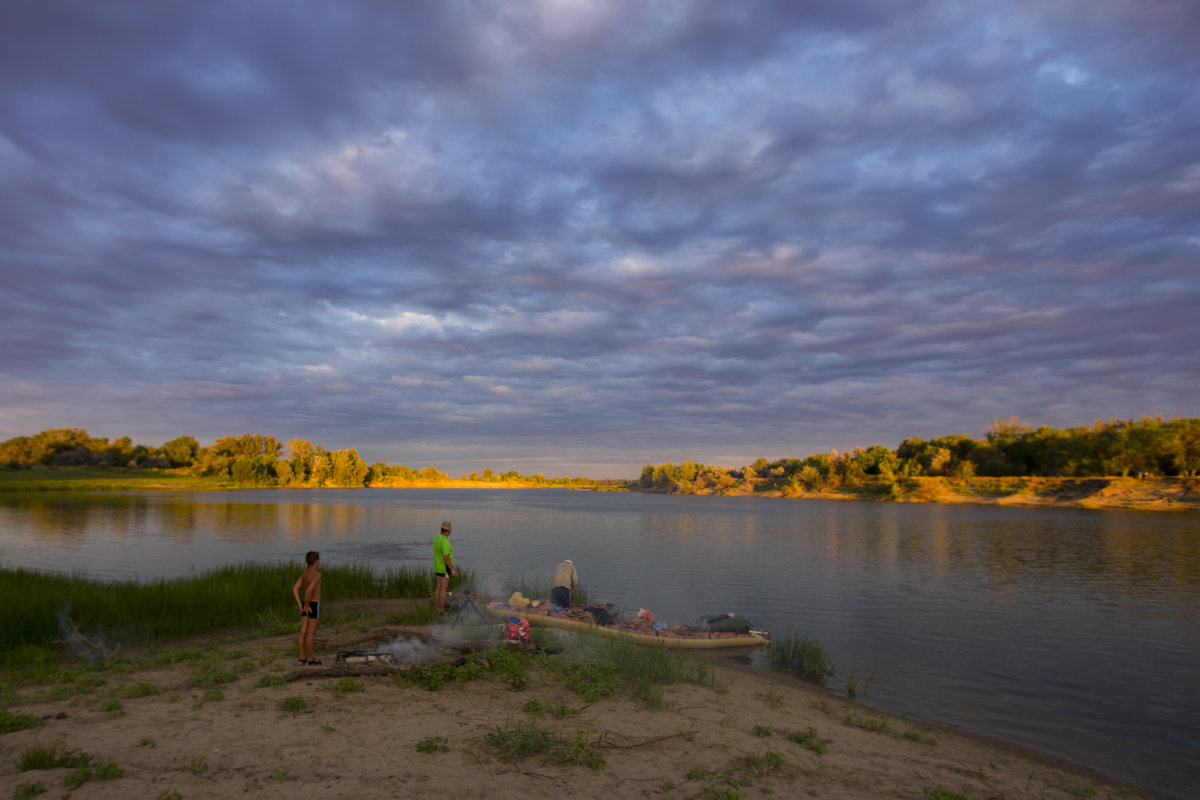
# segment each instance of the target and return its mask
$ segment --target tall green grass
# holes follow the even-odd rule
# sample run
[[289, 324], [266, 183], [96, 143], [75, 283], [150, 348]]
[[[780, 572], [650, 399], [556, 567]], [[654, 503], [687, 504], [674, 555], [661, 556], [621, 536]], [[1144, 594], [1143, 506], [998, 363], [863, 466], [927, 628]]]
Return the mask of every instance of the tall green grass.
[[824, 646], [816, 640], [793, 632], [786, 632], [773, 638], [766, 652], [767, 661], [771, 668], [797, 675], [822, 686], [829, 676], [833, 674], [835, 666]]
[[[47, 648], [72, 632], [60, 626], [60, 614], [76, 624], [81, 635], [104, 647], [205, 632], [269, 621], [291, 620], [296, 614], [291, 588], [304, 566], [285, 562], [223, 566], [194, 576], [145, 582], [104, 582], [76, 574], [70, 576], [19, 569], [0, 569], [0, 652], [10, 653], [21, 647]], [[364, 563], [323, 567], [323, 596], [327, 602], [356, 598], [432, 596], [434, 589], [432, 572], [425, 568], [395, 567], [379, 572]], [[454, 582], [469, 585], [474, 577], [467, 573]]]

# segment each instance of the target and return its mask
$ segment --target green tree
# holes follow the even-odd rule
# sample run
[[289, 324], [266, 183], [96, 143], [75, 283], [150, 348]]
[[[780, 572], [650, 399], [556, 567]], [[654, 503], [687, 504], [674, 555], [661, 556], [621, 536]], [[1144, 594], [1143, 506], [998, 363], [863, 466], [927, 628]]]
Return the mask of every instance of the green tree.
[[363, 486], [370, 468], [359, 456], [356, 449], [329, 452], [331, 464], [329, 480], [336, 486], [348, 487]]
[[163, 454], [173, 467], [188, 467], [195, 463], [200, 447], [196, 439], [190, 436], [181, 436], [164, 443], [161, 449]]

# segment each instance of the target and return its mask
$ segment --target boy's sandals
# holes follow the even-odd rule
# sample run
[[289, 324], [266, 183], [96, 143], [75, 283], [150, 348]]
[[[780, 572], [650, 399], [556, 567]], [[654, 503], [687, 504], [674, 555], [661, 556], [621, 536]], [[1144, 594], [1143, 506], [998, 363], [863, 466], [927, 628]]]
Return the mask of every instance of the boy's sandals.
[[322, 665], [322, 662], [319, 660], [300, 660], [298, 665], [305, 666]]

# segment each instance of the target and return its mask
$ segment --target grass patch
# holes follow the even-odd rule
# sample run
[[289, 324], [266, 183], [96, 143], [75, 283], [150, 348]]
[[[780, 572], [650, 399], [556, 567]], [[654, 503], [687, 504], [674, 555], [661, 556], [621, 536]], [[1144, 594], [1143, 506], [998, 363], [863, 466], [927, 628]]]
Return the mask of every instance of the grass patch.
[[124, 716], [125, 712], [122, 704], [117, 698], [110, 698], [102, 703], [98, 709], [101, 712], [106, 713], [113, 718]]
[[824, 685], [827, 679], [833, 674], [835, 665], [824, 647], [817, 640], [791, 632], [786, 632], [773, 638], [766, 651], [767, 662], [771, 668], [799, 676], [819, 685]]
[[333, 691], [335, 695], [340, 695], [348, 693], [358, 693], [365, 692], [365, 685], [362, 680], [351, 677], [343, 677], [333, 687]]
[[287, 681], [283, 677], [268, 675], [262, 675], [255, 684], [255, 688], [274, 688], [287, 685]]
[[40, 724], [40, 720], [30, 715], [11, 712], [5, 709], [0, 709], [0, 734], [33, 728]]
[[399, 686], [418, 686], [429, 691], [437, 691], [448, 683], [455, 681], [464, 682], [474, 680], [488, 673], [490, 667], [483, 662], [477, 654], [471, 654], [458, 663], [437, 665], [432, 667], [393, 672], [392, 679]]
[[436, 736], [427, 737], [416, 744], [416, 748], [419, 752], [432, 753], [438, 752], [444, 753], [449, 751], [449, 747], [448, 740], [443, 737]]
[[28, 746], [21, 752], [16, 761], [17, 770], [21, 772], [36, 770], [42, 770], [60, 768], [75, 768], [85, 766], [92, 762], [92, 757], [82, 751], [66, 750], [62, 741], [50, 745], [39, 743], [35, 743]]
[[852, 715], [846, 715], [845, 720], [846, 724], [864, 731], [887, 734], [892, 733], [891, 729], [887, 722], [872, 718], [865, 718]]
[[1059, 790], [1073, 797], [1088, 798], [1096, 797], [1098, 793], [1095, 788], [1074, 783], [1065, 780], [1060, 782], [1050, 784], [1048, 785]]
[[581, 729], [572, 739], [542, 727], [531, 721], [523, 725], [498, 727], [478, 740], [478, 745], [488, 756], [504, 762], [515, 764], [527, 758], [537, 757], [547, 764], [566, 766], [583, 766], [593, 770], [602, 770], [605, 764], [603, 756], [596, 748], [604, 739], [604, 733], [592, 740]]
[[227, 478], [213, 477], [201, 477], [187, 474], [185, 470], [159, 469], [141, 469], [137, 470], [90, 468], [34, 468], [15, 470], [0, 470], [0, 492], [105, 492], [148, 491], [171, 489], [217, 490], [238, 487], [236, 483]]
[[280, 706], [281, 710], [295, 713], [302, 711], [307, 708], [307, 704], [304, 700], [302, 696], [297, 695], [286, 698], [281, 702]]
[[923, 795], [923, 800], [974, 800], [970, 795], [939, 787], [925, 789]]
[[708, 664], [683, 652], [660, 645], [638, 643], [623, 639], [612, 639], [595, 635], [580, 635], [575, 639], [581, 646], [576, 652], [576, 660], [565, 662], [558, 667], [563, 672], [568, 687], [589, 703], [627, 688], [635, 699], [654, 709], [666, 709], [669, 704], [664, 700], [663, 687], [683, 683], [716, 687], [714, 673]]
[[137, 682], [121, 690], [121, 694], [127, 698], [138, 698], [158, 694], [158, 689], [153, 684], [146, 682]]
[[795, 731], [789, 734], [787, 738], [791, 741], [796, 743], [820, 755], [824, 753], [831, 741], [826, 739], [821, 739], [816, 729], [810, 726], [804, 731]]
[[549, 703], [539, 701], [535, 699], [531, 699], [526, 702], [523, 707], [524, 711], [534, 717], [545, 715], [553, 716], [555, 719], [562, 720], [577, 716], [579, 712], [563, 704], [553, 705]]
[[19, 783], [14, 787], [13, 796], [14, 800], [25, 800], [47, 792], [44, 782], [38, 781], [31, 783], [27, 782]]
[[112, 780], [124, 776], [124, 772], [114, 764], [110, 763], [103, 764], [89, 763], [68, 771], [63, 778], [63, 784], [70, 789], [74, 789], [89, 781], [103, 781]]

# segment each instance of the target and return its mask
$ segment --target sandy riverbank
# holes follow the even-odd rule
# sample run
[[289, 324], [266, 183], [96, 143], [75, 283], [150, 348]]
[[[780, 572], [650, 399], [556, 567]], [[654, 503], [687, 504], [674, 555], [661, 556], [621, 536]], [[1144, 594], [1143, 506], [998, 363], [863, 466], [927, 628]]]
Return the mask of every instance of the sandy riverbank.
[[[42, 783], [48, 797], [65, 797], [65, 768], [17, 772], [16, 759], [32, 745], [57, 743], [119, 767], [122, 778], [88, 781], [68, 793], [73, 798], [211, 798], [235, 796], [348, 798], [459, 797], [523, 800], [532, 797], [613, 798], [778, 797], [875, 798], [1120, 798], [1155, 797], [1082, 769], [968, 735], [879, 713], [799, 681], [728, 666], [716, 666], [717, 686], [676, 685], [665, 688], [666, 709], [653, 710], [623, 694], [587, 704], [550, 670], [535, 670], [519, 691], [497, 674], [429, 691], [382, 676], [355, 677], [349, 686], [331, 669], [337, 652], [392, 637], [403, 629], [379, 625], [387, 601], [374, 604], [370, 614], [339, 612], [340, 623], [322, 625], [317, 638], [324, 667], [297, 667], [292, 636], [232, 637], [175, 647], [219, 653], [230, 680], [215, 687], [196, 687], [196, 663], [185, 660], [127, 673], [106, 670], [107, 683], [81, 695], [12, 705], [9, 711], [39, 718], [41, 725], [0, 735], [0, 796], [12, 798], [15, 787]], [[488, 751], [483, 739], [490, 733], [520, 729], [530, 724], [603, 758], [601, 768], [548, 764], [535, 755], [512, 764]], [[444, 625], [406, 632], [427, 635], [447, 649], [420, 651], [434, 660], [454, 660], [457, 634]], [[820, 754], [788, 737], [810, 731], [827, 744]], [[303, 697], [303, 711], [284, 710], [285, 699]], [[21, 695], [45, 694], [48, 687], [26, 687]]]

